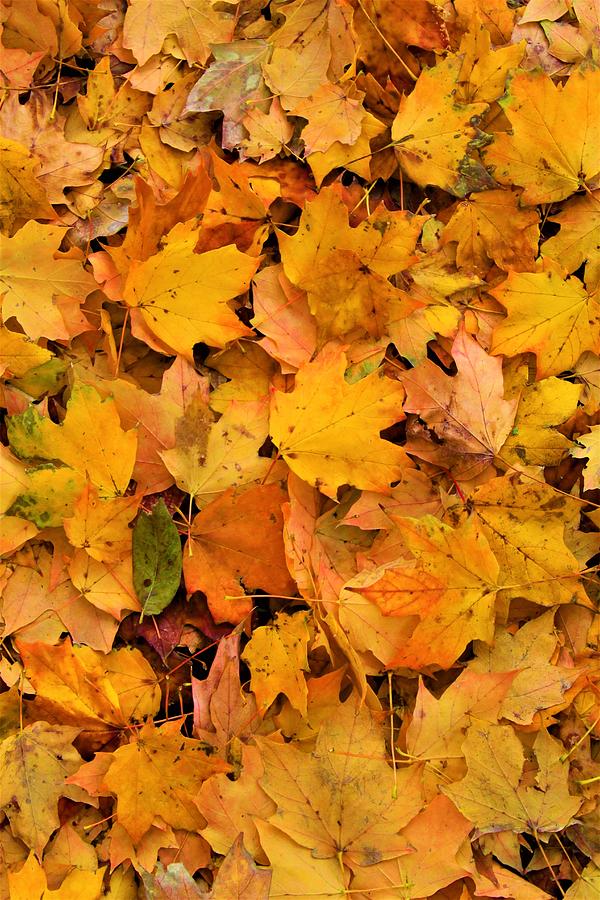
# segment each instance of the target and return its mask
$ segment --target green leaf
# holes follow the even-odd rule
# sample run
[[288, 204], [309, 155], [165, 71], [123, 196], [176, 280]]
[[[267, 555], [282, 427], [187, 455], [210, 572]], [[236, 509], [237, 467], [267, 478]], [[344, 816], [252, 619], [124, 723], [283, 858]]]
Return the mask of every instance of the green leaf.
[[151, 515], [144, 514], [137, 520], [133, 533], [133, 581], [136, 592], [142, 606], [142, 618], [145, 614], [154, 615], [163, 611], [173, 599], [180, 583], [182, 567], [182, 554], [179, 534], [162, 498], [154, 507]]

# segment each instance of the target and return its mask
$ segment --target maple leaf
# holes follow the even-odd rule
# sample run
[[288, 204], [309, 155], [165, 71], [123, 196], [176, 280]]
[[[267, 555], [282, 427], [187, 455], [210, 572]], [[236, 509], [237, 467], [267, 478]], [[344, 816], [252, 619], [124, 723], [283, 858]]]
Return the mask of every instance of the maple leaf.
[[470, 822], [456, 810], [455, 806], [442, 795], [437, 795], [426, 808], [402, 829], [402, 834], [409, 842], [414, 852], [381, 863], [379, 866], [358, 870], [352, 882], [354, 890], [363, 891], [366, 898], [369, 893], [394, 891], [398, 897], [431, 897], [438, 891], [470, 873], [460, 850], [461, 845], [471, 829]]
[[505, 308], [509, 314], [493, 331], [491, 353], [512, 356], [528, 351], [535, 352], [538, 378], [559, 374], [574, 367], [579, 357], [584, 351], [597, 349], [600, 339], [598, 302], [587, 294], [578, 278], [562, 279], [555, 271], [527, 273], [509, 273], [508, 278], [490, 292]]
[[596, 254], [600, 246], [600, 191], [594, 191], [568, 200], [562, 207], [560, 212], [549, 219], [554, 223], [560, 225], [560, 231], [543, 243], [543, 255], [554, 259], [570, 273], [575, 272], [586, 261], [585, 280], [587, 287], [591, 290], [600, 284], [600, 265]]
[[[162, 251], [144, 261], [132, 260], [124, 287], [124, 299], [140, 316], [144, 324], [162, 345], [193, 362], [193, 344], [203, 341], [213, 346], [224, 347], [228, 341], [251, 334], [226, 303], [247, 289], [250, 279], [257, 267], [257, 261], [243, 254], [232, 245], [198, 254], [193, 253], [198, 237], [195, 220], [174, 226], [164, 240]], [[198, 306], [197, 299], [200, 292], [203, 301]]]
[[178, 47], [190, 64], [197, 63], [204, 64], [210, 55], [210, 43], [224, 43], [231, 38], [232, 24], [231, 19], [215, 11], [208, 0], [166, 0], [157, 11], [151, 7], [151, 0], [132, 0], [128, 7], [123, 26], [123, 44], [133, 51], [138, 64], [143, 65], [153, 55], [160, 51], [166, 38], [176, 35]]
[[581, 806], [581, 799], [570, 795], [567, 783], [568, 772], [561, 760], [562, 745], [542, 729], [533, 744], [538, 768], [534, 785], [523, 784], [524, 751], [518, 737], [509, 725], [473, 725], [470, 729], [463, 747], [468, 767], [464, 780], [441, 789], [474, 825], [478, 834], [502, 831], [523, 831], [537, 835], [557, 832], [566, 827]]
[[241, 835], [235, 841], [220, 868], [211, 893], [211, 900], [264, 900], [268, 900], [270, 895], [271, 873], [265, 869], [260, 869], [255, 865], [252, 857], [244, 847]]
[[578, 447], [574, 447], [571, 451], [571, 455], [575, 457], [587, 460], [583, 473], [584, 484], [586, 490], [592, 490], [600, 487], [600, 425], [595, 425], [590, 428], [589, 434], [582, 435], [577, 440]]
[[530, 271], [533, 267], [539, 241], [538, 214], [533, 210], [520, 208], [518, 195], [514, 192], [491, 190], [472, 195], [459, 204], [442, 235], [442, 244], [456, 241], [456, 262], [459, 267], [480, 274], [488, 273], [492, 261], [505, 270]]
[[421, 73], [412, 93], [402, 98], [399, 110], [392, 126], [392, 137], [400, 165], [409, 178], [420, 185], [434, 184], [459, 196], [464, 195], [469, 189], [462, 179], [470, 143], [476, 138], [476, 132], [471, 120], [478, 120], [488, 105], [481, 102], [459, 104], [455, 98], [456, 84], [460, 71], [461, 62], [459, 58], [450, 56], [436, 66]]
[[260, 588], [270, 593], [287, 595], [295, 587], [286, 568], [281, 531], [282, 527], [281, 505], [286, 496], [276, 484], [252, 486], [238, 494], [230, 488], [209, 504], [195, 517], [191, 525], [190, 536], [184, 556], [184, 576], [188, 593], [201, 590], [205, 593], [213, 616], [217, 622], [229, 621], [236, 624], [245, 618], [252, 607], [252, 602], [243, 600], [244, 586], [249, 590]]
[[467, 520], [455, 531], [430, 515], [419, 519], [397, 519], [406, 545], [416, 559], [388, 569], [369, 587], [355, 589], [380, 608], [385, 615], [404, 617], [410, 629], [405, 642], [399, 646], [393, 664], [418, 669], [436, 663], [442, 667], [452, 665], [469, 641], [476, 638], [490, 643], [493, 633], [494, 608], [499, 572], [498, 563], [482, 530], [472, 518]]
[[[104, 777], [105, 784], [117, 798], [117, 820], [127, 831], [134, 843], [139, 842], [150, 828], [156, 816], [160, 816], [165, 823], [173, 827], [196, 831], [203, 826], [202, 817], [193, 803], [192, 796], [201, 781], [215, 773], [229, 771], [230, 767], [219, 758], [208, 758], [200, 742], [181, 736], [178, 722], [158, 729], [150, 722], [134, 733], [132, 742], [116, 750]], [[169, 777], [169, 791], [165, 788], [164, 772]]]
[[[257, 742], [263, 756], [265, 772], [261, 785], [277, 804], [277, 811], [268, 821], [304, 847], [310, 848], [312, 857], [318, 859], [330, 859], [342, 854], [347, 864], [370, 865], [380, 860], [400, 855], [408, 849], [404, 839], [396, 834], [420, 809], [422, 804], [419, 787], [409, 770], [398, 772], [398, 798], [394, 799], [392, 771], [384, 760], [381, 733], [366, 706], [359, 711], [351, 701], [340, 706], [336, 720], [324, 723], [319, 732], [315, 749], [310, 756], [295, 747], [259, 738]], [[356, 755], [356, 747], [360, 747], [360, 756]]]
[[546, 378], [528, 385], [524, 371], [518, 378], [519, 400], [514, 426], [500, 452], [500, 458], [518, 469], [522, 466], [558, 465], [571, 444], [557, 428], [576, 410], [581, 391], [579, 386], [555, 377]]
[[231, 487], [238, 487], [252, 482], [266, 475], [271, 462], [257, 455], [267, 436], [268, 422], [268, 409], [266, 401], [262, 400], [247, 403], [231, 401], [222, 417], [214, 425], [202, 397], [198, 397], [188, 407], [175, 425], [175, 435], [176, 445], [171, 449], [160, 452], [160, 456], [180, 487], [195, 498], [213, 499], [212, 495], [217, 494]]
[[600, 172], [599, 135], [597, 121], [593, 114], [594, 99], [600, 89], [600, 69], [589, 67], [573, 73], [563, 88], [556, 86], [545, 72], [517, 72], [511, 80], [506, 98], [500, 102], [510, 122], [512, 133], [496, 133], [494, 142], [485, 152], [485, 161], [494, 167], [494, 178], [504, 184], [515, 183], [524, 186], [523, 201], [530, 205], [561, 200], [581, 189], [582, 185], [594, 186], [594, 181]]
[[260, 780], [264, 773], [264, 768], [262, 756], [258, 748], [245, 746], [241, 750], [241, 772], [233, 782], [226, 774], [216, 774], [203, 783], [196, 798], [197, 805], [207, 823], [201, 832], [216, 852], [227, 854], [236, 841], [237, 836], [243, 834], [245, 846], [259, 862], [267, 863], [267, 858], [261, 846], [258, 831], [255, 823], [257, 819], [268, 819], [276, 810], [275, 804], [260, 785]]
[[47, 200], [45, 192], [36, 175], [40, 163], [22, 144], [2, 137], [0, 141], [0, 195], [2, 199], [0, 206], [0, 220], [3, 232], [11, 233], [17, 221], [39, 218], [54, 219], [54, 213]]
[[262, 77], [262, 63], [267, 61], [269, 53], [268, 44], [262, 40], [245, 40], [221, 45], [215, 44], [211, 48], [214, 60], [202, 76], [194, 85], [188, 96], [184, 111], [189, 114], [214, 110], [224, 111], [223, 132], [223, 146], [232, 149], [240, 144], [245, 136], [245, 129], [242, 122], [250, 105], [260, 109], [260, 101], [267, 97], [268, 93]]
[[557, 641], [553, 628], [554, 611], [550, 611], [525, 624], [515, 635], [498, 631], [493, 648], [477, 646], [476, 659], [469, 665], [473, 672], [507, 672], [516, 674], [497, 710], [501, 716], [519, 724], [531, 724], [537, 711], [560, 705], [565, 693], [580, 675], [579, 670], [551, 663]]
[[[80, 384], [74, 384], [63, 423], [59, 426], [45, 416], [41, 416], [33, 406], [20, 416], [12, 417], [9, 424], [11, 446], [23, 458], [40, 458], [50, 460], [60, 460], [72, 470], [86, 476], [97, 487], [102, 496], [109, 497], [124, 493], [129, 483], [135, 458], [137, 440], [134, 431], [125, 432], [121, 427], [118, 415], [110, 398], [103, 401], [94, 389]], [[88, 446], [93, 447], [93, 452], [88, 453]]]
[[80, 728], [63, 725], [53, 725], [43, 722], [34, 722], [19, 733], [5, 739], [0, 746], [1, 775], [0, 780], [0, 807], [8, 817], [15, 835], [25, 842], [40, 858], [51, 834], [59, 826], [58, 801], [60, 796], [69, 794], [69, 788], [65, 784], [65, 778], [79, 768], [80, 758], [72, 743], [79, 733]]
[[8, 369], [9, 374], [19, 377], [24, 375], [32, 369], [42, 365], [53, 357], [51, 352], [41, 347], [21, 333], [11, 331], [2, 325], [0, 329], [1, 342], [0, 357], [0, 373], [4, 374]]
[[[334, 345], [329, 345], [312, 361], [299, 370], [294, 390], [289, 394], [273, 393], [271, 412], [271, 434], [282, 456], [296, 474], [318, 487], [328, 496], [335, 497], [338, 486], [345, 483], [384, 493], [388, 492], [390, 484], [400, 476], [402, 465], [406, 458], [404, 450], [382, 440], [378, 433], [403, 417], [401, 405], [405, 390], [398, 383], [384, 378], [383, 373], [376, 372], [350, 386], [343, 378], [347, 363], [344, 353]], [[356, 446], [356, 431], [361, 433], [360, 447]]]
[[280, 612], [273, 624], [256, 629], [242, 656], [252, 671], [251, 689], [256, 698], [259, 710], [265, 712], [280, 692], [286, 695], [291, 704], [303, 715], [307, 715], [307, 690], [304, 672], [308, 671], [307, 648], [310, 637], [306, 615], [302, 613], [291, 616]]
[[434, 760], [462, 756], [461, 747], [469, 725], [484, 722], [497, 723], [501, 706], [516, 676], [511, 666], [489, 673], [481, 667], [472, 666], [473, 670], [465, 670], [450, 687], [446, 689], [440, 699], [436, 699], [420, 680], [413, 718], [406, 732], [406, 742], [411, 758]]
[[[579, 514], [568, 499], [557, 495], [547, 485], [527, 483], [522, 485], [515, 479], [506, 476], [491, 481], [476, 490], [472, 506], [500, 566], [499, 584], [502, 588], [501, 596], [520, 596], [544, 606], [572, 602], [575, 598], [586, 606], [589, 602], [584, 589], [578, 578], [580, 567], [578, 561], [565, 544], [565, 526]], [[548, 510], [553, 511], [553, 517], [548, 517]]]
[[47, 886], [47, 878], [45, 869], [39, 863], [33, 854], [30, 854], [25, 863], [18, 872], [8, 872], [8, 879], [11, 900], [53, 900], [59, 893], [65, 898], [79, 898], [79, 900], [94, 900], [100, 895], [106, 867], [99, 868], [94, 872], [72, 869], [61, 882], [58, 891], [50, 890]]
[[279, 242], [285, 274], [292, 282], [307, 291], [309, 307], [317, 322], [322, 336], [335, 337], [360, 327], [373, 336], [383, 334], [389, 315], [389, 306], [401, 295], [386, 278], [405, 268], [416, 259], [414, 255], [415, 244], [424, 218], [401, 213], [391, 214], [380, 210], [356, 228], [349, 227], [347, 210], [335, 189], [325, 189], [304, 209], [298, 231], [293, 237], [280, 235]]
[[[101, 731], [126, 724], [128, 714], [136, 718], [155, 712], [159, 693], [153, 671], [136, 649], [130, 657], [117, 650], [107, 658], [87, 647], [73, 646], [67, 639], [55, 647], [49, 644], [19, 644], [20, 652], [31, 683], [36, 687], [36, 707], [48, 721], [68, 722], [91, 731]], [[124, 657], [128, 659], [124, 678], [118, 674]], [[121, 705], [120, 694], [124, 694], [124, 706]], [[113, 680], [112, 666], [118, 677]]]
[[83, 316], [72, 331], [68, 314], [69, 305], [76, 306], [94, 289], [94, 281], [91, 275], [83, 269], [80, 260], [56, 255], [64, 234], [63, 227], [29, 221], [11, 238], [0, 236], [0, 283], [4, 286], [3, 313], [5, 319], [13, 315], [30, 338], [36, 340], [43, 336], [53, 339], [66, 340], [87, 328], [86, 320]]
[[71, 544], [75, 547], [84, 548], [91, 557], [99, 561], [116, 562], [131, 551], [131, 531], [129, 524], [136, 514], [140, 498], [134, 495], [129, 497], [101, 499], [93, 485], [87, 484], [83, 492], [74, 507], [74, 515], [64, 520], [64, 528]]
[[491, 463], [509, 435], [514, 420], [516, 401], [504, 400], [504, 392], [501, 362], [491, 357], [462, 329], [452, 345], [452, 353], [459, 372], [454, 378], [447, 376], [428, 359], [400, 377], [408, 394], [403, 408], [408, 412], [417, 412], [432, 430], [441, 445], [430, 442], [426, 435], [409, 442], [408, 449], [424, 459], [436, 462], [443, 456], [444, 464], [453, 470], [457, 478], [474, 478]]
[[216, 743], [223, 754], [234, 737], [243, 740], [249, 736], [256, 730], [257, 724], [256, 704], [253, 695], [244, 693], [241, 688], [239, 669], [239, 653], [240, 635], [234, 631], [221, 639], [208, 676], [204, 680], [192, 679], [192, 688], [194, 707], [194, 734], [212, 743]]

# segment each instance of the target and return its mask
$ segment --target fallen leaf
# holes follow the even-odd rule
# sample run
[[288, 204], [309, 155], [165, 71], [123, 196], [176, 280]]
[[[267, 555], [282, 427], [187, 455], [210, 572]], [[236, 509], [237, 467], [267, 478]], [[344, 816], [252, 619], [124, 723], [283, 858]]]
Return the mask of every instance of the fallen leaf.
[[246, 618], [252, 607], [252, 600], [244, 600], [244, 592], [259, 589], [275, 594], [287, 595], [294, 587], [286, 567], [281, 532], [282, 524], [281, 505], [287, 496], [276, 484], [252, 486], [237, 493], [231, 487], [202, 510], [193, 520], [188, 543], [184, 554], [183, 571], [188, 592], [203, 591], [216, 622], [230, 621], [236, 624]]
[[[295, 473], [317, 487], [328, 496], [334, 497], [340, 484], [348, 483], [360, 488], [388, 493], [391, 482], [399, 478], [406, 456], [401, 448], [385, 442], [380, 437], [380, 431], [403, 418], [401, 404], [404, 392], [400, 384], [384, 378], [379, 371], [351, 385], [344, 380], [346, 358], [339, 348], [329, 345], [315, 360], [299, 369], [294, 390], [289, 394], [273, 393], [271, 414], [271, 433], [281, 455]], [[360, 446], [356, 446], [355, 434], [358, 430], [362, 435]]]
[[568, 772], [560, 758], [562, 746], [544, 730], [540, 731], [535, 741], [534, 748], [538, 768], [534, 783], [522, 784], [524, 759], [523, 747], [511, 726], [499, 725], [481, 726], [474, 724], [469, 731], [463, 748], [468, 766], [466, 777], [461, 781], [442, 789], [481, 834], [504, 831], [523, 831], [535, 834], [547, 834], [559, 831], [568, 825], [581, 806], [581, 799], [570, 795], [567, 784]]
[[180, 584], [182, 568], [182, 549], [178, 531], [161, 497], [149, 516], [142, 514], [135, 524], [132, 537], [133, 547], [133, 579], [136, 592], [142, 607], [142, 615], [156, 615], [164, 610], [172, 600]]
[[600, 70], [589, 68], [572, 74], [564, 87], [556, 86], [548, 75], [541, 71], [515, 73], [510, 83], [507, 97], [499, 102], [510, 121], [511, 133], [495, 133], [493, 144], [485, 151], [485, 162], [492, 165], [495, 179], [503, 184], [514, 183], [524, 186], [523, 201], [529, 205], [563, 200], [586, 185], [593, 187], [600, 170], [600, 158], [598, 154], [598, 126], [592, 114], [593, 98], [598, 93], [600, 82]]
[[577, 438], [577, 446], [571, 449], [571, 455], [576, 458], [587, 459], [583, 472], [584, 485], [586, 490], [593, 490], [600, 487], [600, 425], [595, 425], [590, 428], [590, 432]]
[[43, 722], [34, 722], [15, 735], [4, 740], [0, 748], [1, 769], [0, 788], [0, 807], [9, 819], [13, 833], [25, 843], [40, 859], [50, 836], [59, 826], [58, 801], [61, 796], [69, 794], [69, 788], [65, 784], [65, 778], [79, 768], [80, 756], [72, 745], [79, 732], [80, 728], [61, 725], [53, 725]]
[[[123, 493], [128, 486], [135, 458], [137, 440], [134, 431], [125, 432], [121, 427], [114, 403], [110, 398], [102, 401], [95, 389], [77, 383], [72, 389], [63, 423], [58, 425], [32, 407], [20, 416], [12, 417], [9, 424], [11, 446], [23, 459], [40, 458], [50, 460], [60, 460], [73, 470], [88, 478], [104, 497], [113, 497]], [[88, 445], [94, 449], [88, 454]]]

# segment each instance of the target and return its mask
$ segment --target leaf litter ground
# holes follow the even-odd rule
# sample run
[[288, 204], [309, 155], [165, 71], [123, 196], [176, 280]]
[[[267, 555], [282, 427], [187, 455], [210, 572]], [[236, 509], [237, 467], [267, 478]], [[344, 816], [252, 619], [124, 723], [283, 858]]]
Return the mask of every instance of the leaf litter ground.
[[5, 0], [0, 49], [0, 269], [3, 427], [0, 448], [0, 900], [352, 898], [356, 900], [468, 900], [476, 897], [585, 900], [600, 895], [600, 732], [598, 578], [600, 511], [600, 239], [599, 10], [594, 0], [400, 0]]

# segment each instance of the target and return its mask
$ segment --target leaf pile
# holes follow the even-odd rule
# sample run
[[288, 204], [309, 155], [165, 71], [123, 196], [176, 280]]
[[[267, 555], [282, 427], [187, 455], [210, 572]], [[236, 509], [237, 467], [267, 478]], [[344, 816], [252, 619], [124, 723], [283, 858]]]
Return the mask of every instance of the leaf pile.
[[598, 5], [588, 0], [4, 0], [0, 54], [0, 270], [3, 426], [0, 447], [0, 900], [335, 897], [388, 900], [495, 898], [587, 900], [600, 894], [600, 625], [597, 569], [600, 521], [600, 89]]

